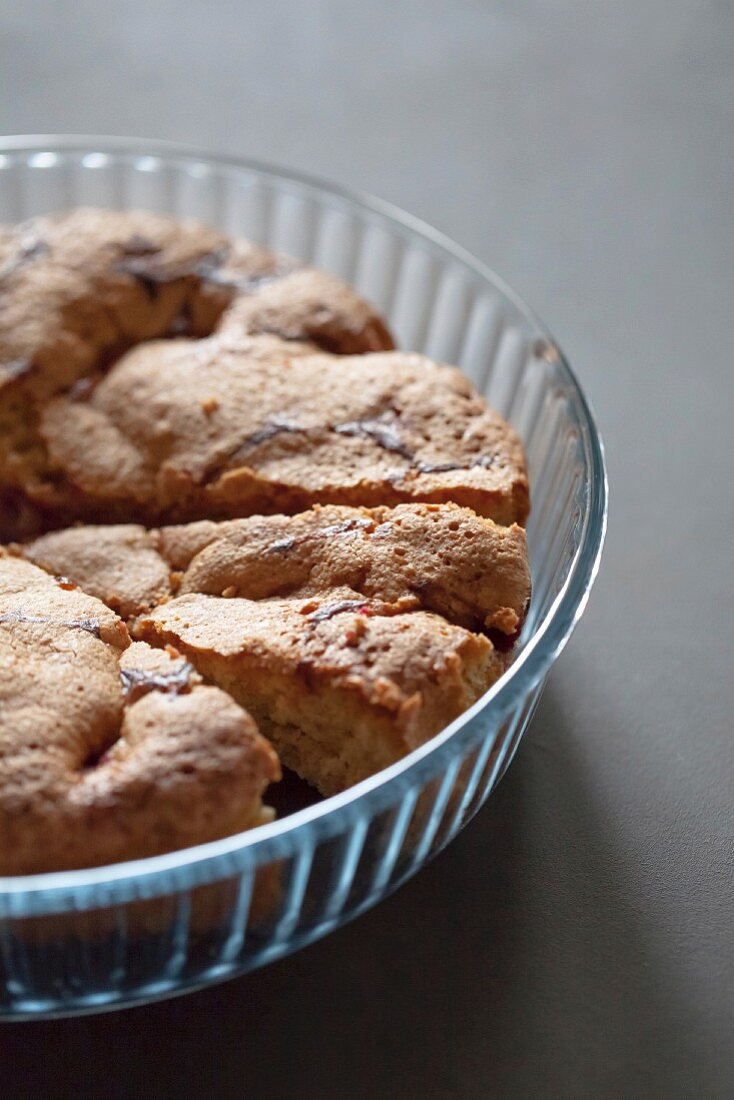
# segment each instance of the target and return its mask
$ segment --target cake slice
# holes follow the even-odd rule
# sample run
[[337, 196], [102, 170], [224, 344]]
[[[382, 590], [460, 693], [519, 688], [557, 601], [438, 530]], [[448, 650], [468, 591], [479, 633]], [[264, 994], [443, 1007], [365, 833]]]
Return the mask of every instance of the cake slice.
[[51, 572], [65, 575], [128, 616], [133, 633], [155, 646], [173, 644], [202, 674], [249, 710], [284, 762], [327, 795], [378, 771], [433, 736], [479, 698], [507, 667], [511, 645], [522, 623], [531, 591], [524, 530], [517, 526], [503, 528], [457, 505], [412, 504], [372, 509], [325, 505], [296, 516], [259, 516], [217, 523], [206, 521], [149, 531], [137, 526], [79, 527], [49, 534], [18, 550]]
[[125, 619], [152, 607], [172, 594], [171, 571], [168, 563], [158, 551], [154, 534], [140, 525], [122, 524], [121, 525], [79, 526], [52, 532], [24, 546], [12, 546], [11, 550], [53, 574], [69, 580], [85, 591], [101, 600]]
[[123, 356], [89, 395], [57, 397], [43, 409], [38, 430], [49, 456], [46, 490], [66, 515], [124, 522], [134, 518], [153, 523], [305, 510], [314, 504], [389, 505], [412, 501], [457, 503], [504, 524], [524, 522], [528, 508], [528, 484], [521, 443], [509, 425], [484, 402], [461, 372], [412, 353], [382, 353], [346, 357], [293, 353], [286, 343], [260, 337], [229, 344], [221, 340], [148, 342]]
[[137, 619], [135, 633], [155, 645], [172, 644], [186, 655], [207, 680], [220, 686], [254, 715], [262, 731], [275, 745], [281, 760], [325, 795], [331, 795], [379, 771], [430, 739], [475, 702], [506, 668], [506, 658], [487, 640], [424, 610], [405, 613], [344, 587], [319, 596], [262, 599], [225, 598], [188, 593], [161, 605]]
[[0, 556], [0, 875], [16, 875], [92, 866], [153, 855], [211, 840], [252, 827], [270, 818], [261, 798], [268, 783], [280, 776], [274, 751], [258, 733], [253, 719], [220, 689], [204, 685], [191, 664], [173, 650], [154, 650], [140, 641], [131, 645], [125, 624], [102, 602], [23, 560]]
[[371, 509], [324, 505], [295, 516], [259, 516], [217, 523], [206, 521], [149, 531], [137, 525], [84, 526], [53, 532], [19, 549], [30, 560], [55, 574], [66, 576], [127, 618], [150, 609], [175, 593], [198, 593], [258, 600], [272, 596], [322, 594], [343, 586], [406, 611], [414, 608], [432, 611], [465, 628], [513, 639], [522, 625], [531, 592], [525, 532], [518, 526], [502, 527], [456, 505], [411, 504]]

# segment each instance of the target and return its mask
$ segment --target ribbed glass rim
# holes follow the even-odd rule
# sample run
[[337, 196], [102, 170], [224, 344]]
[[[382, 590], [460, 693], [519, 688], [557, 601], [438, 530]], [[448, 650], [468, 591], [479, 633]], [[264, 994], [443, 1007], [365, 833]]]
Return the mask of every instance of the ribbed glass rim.
[[190, 160], [219, 168], [243, 171], [257, 177], [284, 180], [303, 193], [320, 194], [361, 209], [424, 240], [486, 281], [505, 298], [557, 353], [557, 366], [578, 414], [586, 475], [580, 539], [563, 585], [550, 608], [507, 672], [480, 700], [432, 740], [387, 769], [336, 796], [249, 831], [197, 846], [149, 858], [88, 869], [0, 878], [0, 915], [22, 917], [116, 904], [128, 900], [158, 896], [201, 885], [286, 857], [302, 847], [345, 832], [355, 820], [393, 805], [401, 791], [432, 779], [444, 770], [449, 761], [482, 737], [482, 716], [491, 705], [493, 725], [538, 684], [564, 648], [584, 610], [599, 567], [607, 527], [608, 485], [603, 445], [590, 404], [555, 338], [524, 300], [488, 266], [426, 222], [377, 197], [297, 171], [247, 158], [215, 154], [175, 142], [107, 136], [38, 134], [0, 137], [0, 154], [78, 153], [160, 157], [170, 163]]

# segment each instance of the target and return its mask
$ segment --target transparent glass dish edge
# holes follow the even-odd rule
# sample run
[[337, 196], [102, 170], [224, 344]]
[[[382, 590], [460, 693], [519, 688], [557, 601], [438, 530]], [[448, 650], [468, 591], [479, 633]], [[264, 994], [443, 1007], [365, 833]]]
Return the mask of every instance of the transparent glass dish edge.
[[[118, 171], [109, 184], [138, 182], [136, 174], [166, 174], [165, 206], [168, 210], [170, 176], [186, 195], [191, 166], [194, 193], [200, 180], [204, 219], [207, 213], [206, 181], [246, 178], [243, 189], [263, 190], [273, 207], [284, 197], [306, 195], [304, 202], [319, 202], [320, 233], [334, 209], [353, 219], [362, 252], [346, 258], [345, 267], [359, 267], [373, 220], [388, 241], [409, 242], [419, 259], [425, 250], [444, 264], [431, 301], [421, 303], [424, 313], [440, 305], [441, 279], [457, 270], [466, 275], [467, 300], [462, 306], [473, 324], [475, 306], [484, 292], [522, 320], [530, 338], [546, 346], [539, 358], [548, 375], [519, 374], [508, 411], [531, 417], [516, 395], [527, 390], [539, 410], [551, 389], [551, 378], [568, 404], [566, 413], [578, 467], [569, 483], [569, 500], [579, 515], [561, 513], [570, 530], [567, 559], [540, 617], [510, 670], [479, 702], [432, 741], [392, 767], [343, 794], [248, 833], [168, 855], [108, 867], [0, 881], [0, 946], [8, 974], [17, 969], [10, 956], [34, 948], [6, 946], [14, 922], [56, 915], [110, 909], [146, 899], [177, 898], [175, 919], [182, 923], [179, 907], [192, 890], [226, 881], [245, 882], [269, 863], [287, 866], [287, 884], [273, 929], [249, 951], [246, 905], [222, 915], [230, 930], [222, 940], [223, 957], [212, 966], [177, 970], [164, 948], [141, 982], [107, 983], [99, 961], [82, 965], [75, 987], [37, 1000], [40, 1013], [92, 1008], [95, 995], [107, 1004], [137, 1001], [157, 995], [149, 976], [158, 969], [166, 973], [164, 994], [216, 980], [217, 965], [222, 976], [252, 968], [323, 934], [393, 890], [454, 836], [483, 802], [507, 766], [532, 713], [549, 670], [583, 612], [599, 567], [607, 520], [607, 484], [602, 443], [586, 398], [552, 337], [519, 297], [486, 267], [437, 231], [386, 203], [296, 173], [158, 142], [72, 137], [5, 138], [0, 143], [0, 166], [41, 178], [41, 195], [31, 199], [31, 213], [47, 204], [77, 204], [79, 190], [54, 180], [45, 195], [47, 173]], [[358, 897], [354, 887], [377, 818], [394, 812], [396, 820], [369, 869], [375, 882]], [[340, 857], [323, 862], [333, 880], [322, 892], [325, 917], [302, 917], [322, 851], [338, 845]], [[433, 783], [431, 805], [406, 861], [393, 851], [402, 828], [404, 845], [416, 809]], [[4, 1011], [11, 1015], [33, 1003], [33, 975], [12, 992], [13, 977], [7, 978]], [[487, 369], [485, 392], [500, 374], [495, 362]], [[400, 291], [400, 279], [391, 271], [393, 307]], [[553, 497], [533, 502], [552, 516]], [[565, 489], [565, 466], [554, 480]], [[401, 253], [402, 270], [414, 253]], [[190, 912], [183, 941], [192, 933]], [[245, 223], [240, 232], [257, 237]], [[456, 331], [457, 348], [465, 334]]]

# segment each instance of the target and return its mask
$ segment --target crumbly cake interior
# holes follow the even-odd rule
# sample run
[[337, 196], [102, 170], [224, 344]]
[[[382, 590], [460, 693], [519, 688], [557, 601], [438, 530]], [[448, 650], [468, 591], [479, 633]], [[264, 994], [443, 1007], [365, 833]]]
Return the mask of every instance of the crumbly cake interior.
[[370, 775], [426, 741], [466, 709], [504, 671], [505, 661], [487, 638], [463, 630], [428, 612], [398, 613], [366, 600], [350, 589], [336, 589], [326, 596], [255, 601], [188, 594], [172, 600], [139, 619], [138, 633], [155, 644], [168, 641], [184, 652], [208, 680], [218, 684], [249, 709], [286, 763], [325, 794], [331, 794]]

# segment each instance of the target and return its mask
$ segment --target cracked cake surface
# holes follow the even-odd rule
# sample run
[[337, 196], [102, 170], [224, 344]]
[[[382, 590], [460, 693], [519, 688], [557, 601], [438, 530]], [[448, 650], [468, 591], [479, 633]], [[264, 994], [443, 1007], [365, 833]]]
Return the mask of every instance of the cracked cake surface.
[[186, 655], [207, 680], [223, 688], [250, 711], [277, 748], [282, 760], [324, 793], [330, 794], [373, 773], [428, 739], [474, 702], [507, 667], [507, 654], [481, 633], [512, 640], [521, 625], [531, 592], [524, 531], [518, 526], [506, 528], [455, 505], [403, 505], [391, 508], [320, 507], [298, 516], [261, 516], [219, 523], [208, 521], [153, 530], [136, 527], [77, 527], [44, 536], [18, 551], [52, 572], [62, 573], [129, 615], [132, 632], [155, 645], [170, 643]]
[[0, 539], [0, 560], [0, 874], [24, 874], [138, 858], [215, 839], [270, 819], [262, 798], [285, 764], [327, 796], [366, 778], [428, 741], [471, 706], [506, 670], [529, 606], [531, 583], [524, 524], [530, 507], [527, 471], [521, 441], [458, 369], [398, 350], [376, 309], [334, 277], [193, 222], [144, 213], [79, 210], [0, 229]]
[[84, 401], [68, 395], [54, 399], [44, 408], [38, 429], [48, 451], [56, 495], [70, 513], [122, 521], [136, 516], [152, 523], [273, 512], [297, 512], [317, 503], [377, 505], [414, 501], [461, 503], [502, 523], [524, 522], [528, 506], [528, 485], [521, 445], [513, 431], [479, 396], [461, 372], [414, 354], [393, 352], [346, 357], [293, 353], [287, 345], [255, 338], [231, 346], [214, 337], [207, 341], [169, 341], [144, 344], [123, 356]]
[[[390, 333], [374, 309], [347, 286], [328, 275], [244, 241], [234, 240], [195, 222], [141, 212], [78, 209], [68, 213], [36, 218], [17, 226], [0, 227], [0, 485], [4, 491], [0, 519], [10, 537], [44, 523], [44, 506], [52, 507], [54, 500], [43, 440], [38, 435], [38, 418], [48, 398], [72, 389], [81, 394], [129, 347], [157, 337], [183, 335], [199, 339], [218, 328], [230, 338], [263, 332], [288, 341], [306, 341], [329, 352], [351, 354], [392, 348]], [[34, 503], [25, 498], [30, 488]]]
[[404, 607], [435, 611], [456, 624], [478, 631], [494, 630], [513, 638], [522, 624], [531, 593], [525, 531], [516, 524], [506, 528], [456, 505], [414, 504], [370, 509], [341, 506], [321, 506], [295, 516], [258, 516], [218, 523], [207, 521], [149, 530], [137, 525], [79, 526], [48, 534], [18, 549], [25, 557], [53, 573], [66, 576], [128, 618], [149, 609], [175, 594], [190, 592], [261, 599], [276, 595], [321, 593], [337, 587], [350, 587], [362, 594]]
[[22, 560], [0, 556], [0, 874], [24, 874], [89, 866], [152, 855], [227, 835], [268, 820], [261, 793], [280, 774], [275, 752], [259, 734], [253, 719], [222, 690], [204, 685], [191, 664], [173, 650], [152, 649], [143, 642], [131, 643], [125, 624], [104, 603]]

